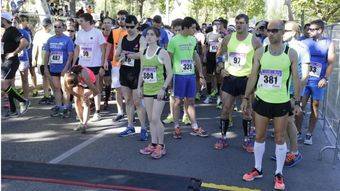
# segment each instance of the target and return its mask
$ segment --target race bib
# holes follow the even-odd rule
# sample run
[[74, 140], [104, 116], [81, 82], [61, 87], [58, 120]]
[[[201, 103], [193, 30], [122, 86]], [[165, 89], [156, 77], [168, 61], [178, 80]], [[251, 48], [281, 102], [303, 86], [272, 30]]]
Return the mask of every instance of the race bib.
[[92, 60], [93, 52], [93, 48], [89, 46], [83, 46], [81, 47], [80, 48], [80, 58], [85, 61], [90, 61]]
[[194, 67], [193, 60], [181, 60], [181, 73], [184, 74], [193, 74], [194, 72]]
[[52, 52], [50, 56], [50, 63], [53, 64], [63, 64], [63, 52]]
[[210, 43], [209, 52], [216, 53], [218, 48], [218, 42], [212, 41]]
[[135, 60], [130, 58], [126, 58], [123, 63], [123, 65], [129, 66], [130, 67], [134, 67], [135, 61]]
[[311, 76], [319, 78], [321, 73], [322, 68], [322, 64], [320, 63], [315, 62], [311, 62], [310, 65], [309, 77], [310, 76]]
[[282, 85], [282, 71], [280, 70], [261, 70], [260, 72], [260, 76], [258, 82], [258, 88], [271, 89], [280, 89]]
[[145, 83], [156, 83], [157, 81], [157, 72], [156, 74], [157, 70], [156, 67], [147, 67], [143, 68], [143, 79]]
[[246, 63], [246, 54], [242, 53], [230, 52], [228, 57], [228, 61], [231, 65], [232, 66], [239, 69], [242, 69]]

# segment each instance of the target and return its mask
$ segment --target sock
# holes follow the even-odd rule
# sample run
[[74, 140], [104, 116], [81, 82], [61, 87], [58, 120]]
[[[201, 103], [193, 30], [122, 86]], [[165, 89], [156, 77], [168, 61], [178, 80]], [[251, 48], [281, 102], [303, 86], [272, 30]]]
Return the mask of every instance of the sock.
[[110, 97], [111, 91], [111, 86], [106, 86], [105, 89], [105, 101], [108, 102]]
[[197, 123], [193, 123], [192, 126], [193, 129], [198, 129], [198, 124]]
[[222, 138], [226, 139], [227, 128], [229, 127], [229, 119], [220, 119], [220, 127]]
[[15, 102], [13, 97], [9, 95], [8, 97], [9, 101], [10, 109], [11, 112], [16, 112], [16, 107]]
[[250, 130], [251, 123], [251, 120], [249, 120], [243, 119], [242, 122], [244, 134], [244, 137], [246, 137], [250, 134], [249, 133], [248, 131]]
[[265, 142], [261, 143], [259, 143], [255, 141], [254, 145], [254, 149], [255, 163], [255, 167], [258, 171], [262, 171], [262, 163], [263, 155], [265, 151]]
[[276, 153], [276, 169], [275, 174], [279, 174], [278, 173], [282, 174], [282, 172], [286, 156], [287, 150], [287, 146], [285, 142], [284, 144], [280, 145], [276, 144], [275, 155]]
[[212, 93], [211, 89], [212, 91], [212, 83], [210, 82], [208, 83], [207, 84], [207, 94], [209, 95]]
[[25, 102], [26, 100], [19, 94], [18, 93], [15, 89], [10, 86], [4, 91], [7, 93], [9, 97], [12, 96], [12, 97], [20, 102]]

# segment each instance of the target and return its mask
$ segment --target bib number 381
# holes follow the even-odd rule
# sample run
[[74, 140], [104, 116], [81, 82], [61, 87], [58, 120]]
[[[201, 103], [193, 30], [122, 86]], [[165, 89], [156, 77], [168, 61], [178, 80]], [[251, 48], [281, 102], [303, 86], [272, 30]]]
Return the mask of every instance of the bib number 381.
[[269, 89], [280, 89], [282, 86], [282, 71], [280, 70], [261, 70], [259, 79], [258, 83], [258, 87], [260, 88]]

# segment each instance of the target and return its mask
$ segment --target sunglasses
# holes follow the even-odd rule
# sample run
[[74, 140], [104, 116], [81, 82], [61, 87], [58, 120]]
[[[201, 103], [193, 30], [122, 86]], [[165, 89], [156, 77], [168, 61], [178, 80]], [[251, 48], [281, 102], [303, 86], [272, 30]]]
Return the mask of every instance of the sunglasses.
[[268, 34], [269, 33], [273, 33], [273, 34], [277, 33], [283, 29], [267, 29]]
[[265, 28], [266, 27], [262, 26], [258, 28], [261, 30], [264, 30]]
[[69, 32], [75, 32], [75, 30], [66, 30]]
[[319, 28], [308, 28], [308, 31], [315, 31], [321, 29]]
[[126, 26], [127, 29], [131, 29], [135, 28], [135, 24], [134, 26]]
[[292, 32], [294, 30], [285, 30], [285, 32]]
[[54, 26], [54, 28], [59, 28], [59, 29], [63, 27], [61, 26]]
[[121, 18], [117, 18], [117, 20], [121, 21], [125, 21], [126, 18], [122, 17]]

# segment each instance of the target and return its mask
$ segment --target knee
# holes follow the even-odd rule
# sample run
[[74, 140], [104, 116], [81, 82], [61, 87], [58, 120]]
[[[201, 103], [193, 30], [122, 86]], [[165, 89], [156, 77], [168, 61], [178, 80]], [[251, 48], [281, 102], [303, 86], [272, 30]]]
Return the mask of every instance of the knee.
[[133, 104], [136, 108], [139, 108], [141, 105], [141, 100], [135, 100], [134, 99]]
[[265, 134], [263, 133], [257, 133], [255, 138], [256, 142], [261, 143], [265, 142]]
[[177, 99], [175, 99], [174, 103], [174, 107], [179, 107], [181, 103], [181, 101]]
[[285, 141], [284, 136], [284, 132], [280, 132], [282, 133], [276, 133], [275, 136], [275, 142], [276, 144], [280, 144], [280, 145], [284, 143]]

